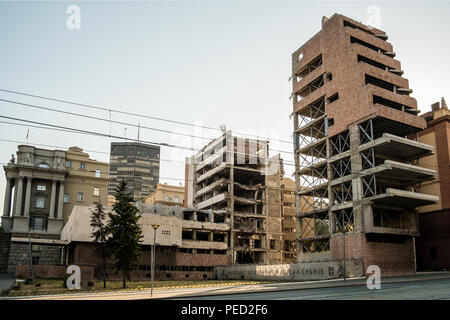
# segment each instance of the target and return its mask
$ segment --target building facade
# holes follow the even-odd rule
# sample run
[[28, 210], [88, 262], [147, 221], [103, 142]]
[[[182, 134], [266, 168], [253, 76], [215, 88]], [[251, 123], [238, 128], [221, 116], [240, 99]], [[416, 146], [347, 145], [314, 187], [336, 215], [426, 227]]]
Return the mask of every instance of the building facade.
[[[231, 258], [227, 253], [227, 241], [229, 234], [229, 225], [222, 220], [223, 216], [217, 216], [212, 212], [202, 212], [191, 209], [159, 204], [153, 205], [138, 203], [137, 205], [141, 213], [141, 225], [144, 237], [141, 246], [141, 258], [130, 276], [132, 280], [145, 280], [150, 279], [151, 261], [151, 246], [155, 244], [156, 253], [155, 262], [155, 280], [202, 280], [215, 278], [214, 267], [231, 265]], [[76, 206], [61, 234], [61, 240], [67, 245], [65, 260], [67, 264], [75, 264], [83, 266], [93, 266], [96, 278], [102, 279], [103, 275], [103, 262], [96, 250], [96, 245], [92, 243], [90, 221], [90, 208]], [[108, 279], [121, 279], [121, 274], [115, 273], [111, 260], [108, 259], [107, 264]], [[156, 235], [152, 225], [159, 225]], [[113, 210], [107, 206], [106, 211]]]
[[115, 189], [123, 179], [127, 182], [127, 187], [132, 193], [136, 200], [143, 200], [146, 196], [155, 191], [159, 180], [160, 156], [160, 147], [158, 146], [141, 143], [131, 142], [112, 142], [110, 156], [110, 174], [109, 195], [115, 195]]
[[283, 220], [284, 246], [284, 259], [283, 259], [285, 263], [295, 263], [297, 260], [297, 252], [296, 229], [296, 217], [295, 194], [295, 183], [291, 178], [283, 177], [281, 181], [282, 208]]
[[[4, 259], [2, 269], [6, 269], [7, 273], [14, 273], [16, 265], [30, 263], [31, 259], [34, 264], [60, 264], [63, 253], [63, 244], [60, 240], [60, 235], [63, 225], [67, 222], [71, 210], [75, 204], [82, 205], [90, 205], [96, 202], [106, 203], [106, 192], [108, 181], [108, 164], [90, 159], [88, 154], [82, 152], [80, 148], [72, 147], [67, 151], [41, 149], [26, 145], [18, 145], [17, 162], [14, 156], [4, 168], [6, 177], [6, 186], [2, 222], [1, 226], [8, 239], [8, 244], [5, 252], [9, 259]], [[30, 242], [32, 255], [30, 260]]]
[[282, 175], [279, 156], [272, 158], [268, 157], [268, 141], [245, 139], [233, 136], [230, 130], [207, 145], [196, 155], [186, 160], [185, 199], [188, 207], [192, 207], [198, 210], [211, 210], [218, 214], [224, 215], [230, 224], [230, 232], [228, 253], [232, 258], [232, 263], [247, 264], [281, 263], [283, 257], [282, 253], [283, 241], [280, 182]]
[[143, 202], [147, 204], [156, 204], [158, 203], [163, 205], [174, 206], [184, 206], [184, 190], [185, 190], [184, 186], [174, 186], [166, 184], [158, 184], [155, 191], [150, 194], [144, 198]]
[[437, 180], [424, 183], [421, 186], [423, 192], [438, 196], [441, 200], [439, 203], [421, 207], [419, 209], [419, 219], [420, 235], [417, 239], [416, 245], [417, 257], [417, 268], [421, 271], [444, 270], [450, 270], [450, 157], [450, 112], [443, 97], [441, 103], [437, 102], [431, 106], [431, 111], [420, 116], [428, 122], [426, 128], [419, 132], [419, 141], [431, 145], [435, 146], [435, 154], [424, 158], [420, 160], [420, 165], [432, 169], [437, 170], [438, 174]]
[[[322, 29], [292, 54], [293, 108], [294, 121], [297, 204], [298, 262], [340, 261], [345, 268], [347, 276], [363, 275], [368, 265], [378, 265], [383, 275], [412, 273], [416, 271], [414, 242], [419, 231], [416, 207], [438, 203], [439, 197], [421, 192], [420, 183], [435, 180], [437, 170], [420, 167], [419, 159], [434, 154], [434, 147], [417, 141], [417, 133], [426, 127], [425, 120], [417, 115], [417, 102], [411, 95], [408, 80], [402, 77], [403, 72], [385, 32], [362, 24], [337, 13], [330, 18], [322, 18]], [[412, 135], [415, 139], [406, 139]]]

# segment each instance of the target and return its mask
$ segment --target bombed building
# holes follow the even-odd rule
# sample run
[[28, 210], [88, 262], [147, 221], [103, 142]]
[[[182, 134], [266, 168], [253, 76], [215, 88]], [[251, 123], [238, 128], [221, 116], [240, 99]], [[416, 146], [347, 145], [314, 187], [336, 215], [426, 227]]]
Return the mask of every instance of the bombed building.
[[188, 207], [192, 207], [198, 210], [210, 210], [230, 225], [230, 231], [228, 253], [232, 258], [232, 263], [243, 264], [256, 264], [279, 263], [283, 260], [283, 239], [280, 183], [282, 176], [282, 168], [279, 156], [269, 158], [268, 141], [246, 139], [233, 136], [230, 130], [208, 144], [194, 156], [186, 160], [185, 199]]
[[395, 53], [386, 33], [335, 13], [331, 18], [322, 20], [322, 29], [292, 54], [292, 74], [296, 174], [297, 212], [298, 262], [346, 261], [347, 275], [363, 275], [368, 265], [378, 265], [384, 274], [414, 273], [416, 269], [414, 243], [419, 230], [418, 225], [417, 207], [438, 203], [439, 198], [422, 192], [421, 183], [436, 179], [436, 170], [420, 167], [420, 159], [434, 153], [434, 147], [418, 141], [417, 133], [426, 126], [425, 120], [418, 116], [417, 102], [411, 95], [408, 80], [404, 78], [400, 62], [395, 59]]

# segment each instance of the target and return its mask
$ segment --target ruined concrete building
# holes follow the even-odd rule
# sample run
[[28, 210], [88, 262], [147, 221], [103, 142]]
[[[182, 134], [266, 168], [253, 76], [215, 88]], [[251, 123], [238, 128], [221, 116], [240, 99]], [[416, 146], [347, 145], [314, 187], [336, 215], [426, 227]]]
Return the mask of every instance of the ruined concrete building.
[[[229, 225], [218, 218], [216, 222], [213, 213], [196, 211], [191, 209], [157, 204], [144, 204], [140, 202], [137, 205], [141, 214], [140, 221], [144, 237], [141, 246], [141, 257], [135, 268], [131, 273], [131, 280], [144, 280], [150, 278], [151, 246], [155, 244], [156, 252], [155, 265], [155, 278], [159, 280], [201, 280], [214, 278], [214, 267], [230, 265], [231, 261], [230, 257], [227, 253], [227, 242], [229, 234]], [[68, 222], [61, 233], [61, 240], [65, 242], [67, 254], [64, 258], [66, 265], [72, 264], [93, 266], [95, 277], [101, 278], [103, 273], [103, 266], [101, 256], [95, 251], [96, 247], [91, 238], [90, 213], [91, 208], [78, 206], [74, 209]], [[107, 263], [108, 279], [120, 279], [120, 273], [115, 273], [109, 259]], [[160, 225], [155, 233], [152, 225]], [[105, 207], [106, 211], [111, 211], [112, 207]]]
[[[299, 249], [298, 262], [327, 261], [345, 261], [347, 275], [363, 275], [368, 265], [378, 265], [384, 275], [415, 272], [415, 259], [414, 242], [418, 232], [418, 221], [416, 207], [437, 203], [439, 197], [421, 193], [421, 182], [436, 179], [436, 170], [420, 167], [420, 158], [433, 154], [434, 147], [417, 141], [417, 133], [426, 126], [425, 120], [418, 116], [417, 103], [410, 95], [412, 91], [398, 61], [385, 32], [362, 24], [339, 14], [334, 14], [331, 18], [322, 20], [322, 30], [292, 54], [294, 131], [295, 135], [296, 188], [298, 196], [297, 227]], [[405, 138], [412, 135], [414, 139]]]
[[230, 224], [230, 232], [228, 254], [232, 256], [232, 263], [246, 264], [279, 263], [283, 260], [283, 238], [280, 184], [282, 172], [281, 160], [278, 156], [268, 159], [268, 141], [245, 139], [236, 137], [229, 131], [208, 144], [196, 155], [186, 160], [186, 183], [185, 198], [188, 207], [192, 207], [198, 210], [211, 210], [216, 217], [223, 215], [223, 220]]
[[297, 258], [297, 252], [296, 229], [296, 217], [295, 194], [295, 182], [289, 178], [283, 177], [281, 181], [282, 210], [283, 222], [284, 244], [284, 259], [283, 259], [285, 263], [295, 263]]

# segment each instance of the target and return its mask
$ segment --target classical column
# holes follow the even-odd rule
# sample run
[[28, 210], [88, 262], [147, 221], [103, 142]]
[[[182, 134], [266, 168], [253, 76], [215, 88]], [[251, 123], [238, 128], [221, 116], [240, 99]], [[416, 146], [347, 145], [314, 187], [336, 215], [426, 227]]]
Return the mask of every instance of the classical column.
[[52, 182], [51, 193], [50, 204], [50, 208], [49, 219], [54, 219], [55, 217], [55, 208], [56, 190], [56, 180], [53, 180]]
[[7, 180], [5, 194], [4, 202], [3, 215], [4, 217], [8, 217], [10, 213], [11, 192], [11, 178], [6, 177]]
[[58, 204], [57, 219], [63, 219], [63, 209], [64, 191], [64, 181], [60, 181], [60, 186], [59, 193]]
[[21, 216], [22, 202], [23, 194], [22, 196], [23, 190], [23, 177], [21, 176], [18, 177], [18, 182], [16, 198], [16, 209], [15, 216]]
[[27, 177], [27, 181], [26, 192], [24, 208], [24, 216], [28, 217], [29, 216], [31, 197], [32, 179], [32, 177]]

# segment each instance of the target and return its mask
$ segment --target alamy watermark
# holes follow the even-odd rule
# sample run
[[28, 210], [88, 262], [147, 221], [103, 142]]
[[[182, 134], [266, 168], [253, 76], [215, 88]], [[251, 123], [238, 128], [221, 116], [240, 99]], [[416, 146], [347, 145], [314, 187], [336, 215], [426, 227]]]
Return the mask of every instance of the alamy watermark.
[[381, 271], [378, 265], [369, 265], [367, 269], [366, 273], [371, 275], [367, 278], [367, 281], [366, 283], [369, 290], [377, 289], [377, 290], [381, 289]]
[[69, 14], [66, 21], [66, 25], [69, 30], [77, 30], [81, 29], [81, 10], [79, 6], [77, 5], [69, 5], [66, 10], [66, 13]]

